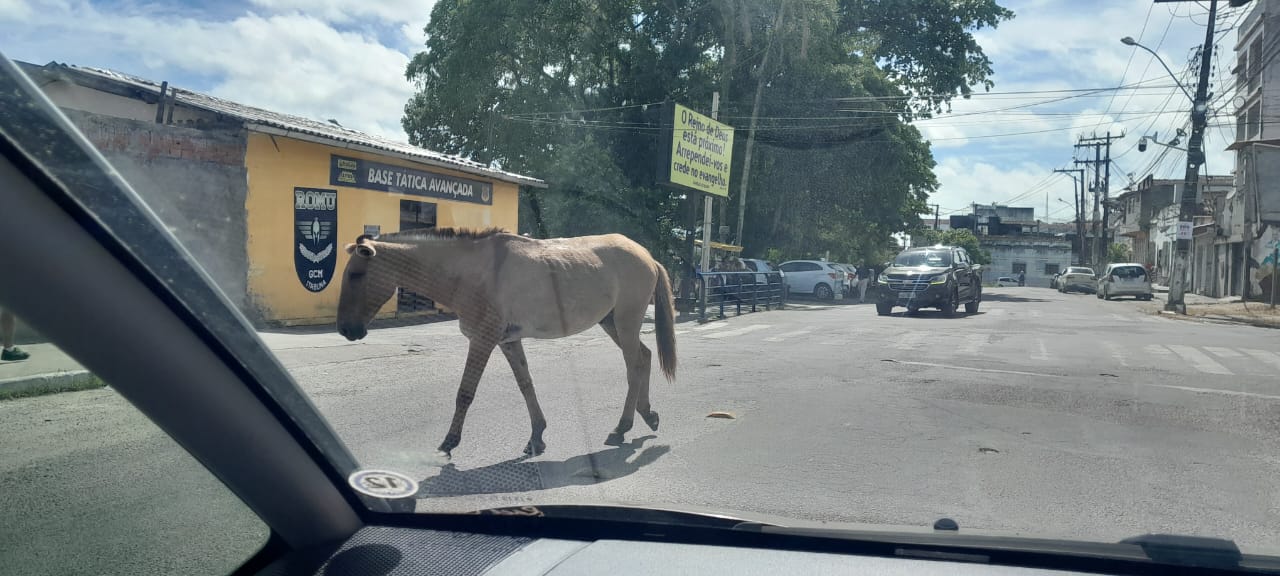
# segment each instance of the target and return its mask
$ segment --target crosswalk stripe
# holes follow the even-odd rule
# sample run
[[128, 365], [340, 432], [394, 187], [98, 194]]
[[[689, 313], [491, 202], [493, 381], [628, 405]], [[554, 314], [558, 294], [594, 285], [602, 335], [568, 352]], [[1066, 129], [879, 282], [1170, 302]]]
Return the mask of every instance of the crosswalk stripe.
[[1204, 349], [1217, 356], [1223, 358], [1239, 358], [1243, 355], [1229, 348], [1211, 347], [1206, 346]]
[[1038, 353], [1031, 355], [1032, 359], [1043, 361], [1047, 361], [1049, 357], [1044, 340], [1040, 338], [1036, 338], [1037, 348], [1038, 346]]
[[1030, 312], [1030, 316], [1033, 318], [1039, 318], [1043, 315], [1041, 311], [1036, 309], [1032, 309]]
[[1258, 360], [1275, 368], [1280, 369], [1280, 355], [1269, 351], [1252, 349], [1243, 349], [1242, 351], [1248, 354]]
[[688, 330], [676, 330], [672, 333], [677, 336], [680, 335], [686, 334], [690, 331]]
[[792, 337], [804, 335], [810, 333], [812, 329], [804, 329], [788, 332], [765, 338], [765, 341], [772, 342], [779, 342]]
[[968, 356], [977, 354], [981, 348], [988, 344], [990, 334], [980, 333], [965, 339], [963, 344], [958, 351], [961, 356]]
[[1123, 350], [1119, 345], [1111, 341], [1103, 341], [1102, 345], [1108, 349], [1113, 359], [1115, 359], [1120, 366], [1127, 367], [1128, 365], [1127, 361], [1124, 355]]
[[1190, 363], [1199, 371], [1212, 374], [1227, 375], [1234, 374], [1224, 366], [1214, 360], [1196, 348], [1191, 346], [1170, 344], [1168, 348]]
[[728, 326], [728, 324], [724, 322], [712, 322], [693, 327], [692, 329], [696, 331], [700, 331], [713, 330], [723, 328]]
[[995, 316], [1004, 315], [1008, 310], [1004, 308], [987, 308], [985, 313]]
[[904, 350], [914, 348], [919, 345], [927, 334], [926, 332], [918, 331], [909, 331], [903, 333], [894, 344], [894, 348]]
[[1173, 353], [1170, 350], [1160, 345], [1156, 344], [1149, 344], [1144, 347], [1144, 351], [1149, 354], [1164, 355], [1169, 355]]
[[706, 335], [703, 337], [710, 339], [719, 339], [746, 334], [752, 332], [767, 328], [771, 325], [756, 324], [758, 325], [750, 325], [733, 330], [718, 332], [714, 332]]

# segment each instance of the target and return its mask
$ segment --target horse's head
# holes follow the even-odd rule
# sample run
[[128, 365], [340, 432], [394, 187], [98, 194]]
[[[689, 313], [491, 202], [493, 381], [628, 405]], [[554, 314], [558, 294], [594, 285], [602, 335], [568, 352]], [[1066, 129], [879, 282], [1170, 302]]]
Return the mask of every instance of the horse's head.
[[379, 257], [378, 252], [368, 235], [361, 235], [355, 242], [346, 246], [346, 252], [351, 256], [344, 271], [337, 312], [338, 332], [349, 340], [359, 340], [367, 334], [367, 327], [379, 310], [394, 294], [397, 287], [396, 272], [386, 257]]

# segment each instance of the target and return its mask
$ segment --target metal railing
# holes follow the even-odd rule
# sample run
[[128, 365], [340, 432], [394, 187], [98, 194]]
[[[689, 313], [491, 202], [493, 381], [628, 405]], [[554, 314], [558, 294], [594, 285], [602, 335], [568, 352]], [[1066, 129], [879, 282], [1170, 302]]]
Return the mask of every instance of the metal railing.
[[718, 318], [725, 318], [726, 307], [733, 307], [737, 315], [743, 314], [743, 307], [749, 307], [749, 312], [757, 312], [760, 306], [767, 310], [785, 305], [787, 294], [785, 283], [781, 272], [698, 272], [697, 277], [696, 293], [698, 297], [699, 321], [706, 321], [708, 310], [712, 309]]

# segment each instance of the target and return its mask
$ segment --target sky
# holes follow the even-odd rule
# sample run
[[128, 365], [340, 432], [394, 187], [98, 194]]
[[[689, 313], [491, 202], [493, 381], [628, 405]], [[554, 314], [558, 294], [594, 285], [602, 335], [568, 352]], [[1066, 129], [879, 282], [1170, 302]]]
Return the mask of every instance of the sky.
[[[1052, 170], [1072, 167], [1073, 146], [1081, 136], [1125, 134], [1112, 145], [1112, 193], [1152, 172], [1158, 178], [1182, 178], [1186, 155], [1152, 144], [1143, 153], [1135, 149], [1141, 136], [1157, 134], [1162, 142], [1188, 123], [1189, 102], [1150, 53], [1119, 42], [1126, 35], [1155, 50], [1191, 90], [1195, 88], [1188, 61], [1204, 40], [1207, 2], [1155, 4], [1148, 0], [1001, 0], [1017, 17], [994, 28], [975, 32], [992, 63], [994, 88], [954, 102], [952, 112], [917, 124], [933, 148], [940, 190], [929, 199], [944, 214], [965, 212], [972, 202], [1036, 207], [1036, 216], [1059, 221], [1073, 219], [1072, 197], [1073, 179]], [[272, 110], [319, 119], [337, 118], [344, 126], [404, 140], [400, 117], [413, 88], [403, 75], [410, 57], [425, 44], [423, 31], [435, 0], [239, 0], [208, 6], [169, 0], [0, 0], [0, 51], [12, 59], [42, 64], [52, 61], [112, 69]], [[1227, 9], [1220, 9], [1211, 88], [1215, 95], [1206, 144], [1208, 173], [1229, 175], [1234, 161], [1224, 149], [1234, 132], [1232, 78], [1237, 23], [1250, 7]]]

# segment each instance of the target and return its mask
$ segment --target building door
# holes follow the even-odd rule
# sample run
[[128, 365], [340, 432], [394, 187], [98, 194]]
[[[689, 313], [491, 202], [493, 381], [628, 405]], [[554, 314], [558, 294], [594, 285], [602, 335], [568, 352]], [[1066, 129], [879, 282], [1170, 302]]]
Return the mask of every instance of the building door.
[[[436, 227], [436, 203], [412, 200], [400, 200], [399, 231], [406, 231]], [[402, 288], [398, 290], [397, 307], [397, 315], [419, 313], [434, 310], [434, 302], [421, 295]]]

